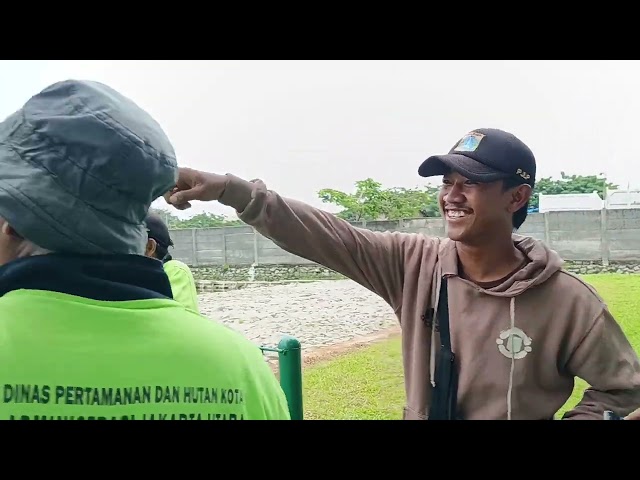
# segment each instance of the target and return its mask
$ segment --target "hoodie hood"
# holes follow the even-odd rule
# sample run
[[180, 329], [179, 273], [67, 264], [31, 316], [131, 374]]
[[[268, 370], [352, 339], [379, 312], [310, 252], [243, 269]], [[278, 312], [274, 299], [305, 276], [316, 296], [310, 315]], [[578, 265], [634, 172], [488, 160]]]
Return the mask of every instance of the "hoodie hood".
[[[529, 259], [529, 263], [501, 284], [489, 289], [483, 289], [479, 287], [482, 292], [492, 296], [509, 297], [516, 297], [532, 287], [542, 284], [562, 268], [564, 262], [560, 256], [541, 241], [534, 238], [514, 234], [512, 238], [515, 246]], [[456, 243], [445, 239], [442, 245], [441, 254], [442, 275], [453, 276], [458, 276], [458, 259]]]
[[171, 143], [160, 125], [146, 112], [126, 96], [99, 82], [68, 80], [51, 85], [27, 101], [22, 108], [0, 123], [0, 215], [23, 237], [48, 250], [63, 253], [92, 255], [125, 254], [143, 255], [147, 237], [143, 221], [152, 202], [175, 186], [178, 172], [177, 160]]

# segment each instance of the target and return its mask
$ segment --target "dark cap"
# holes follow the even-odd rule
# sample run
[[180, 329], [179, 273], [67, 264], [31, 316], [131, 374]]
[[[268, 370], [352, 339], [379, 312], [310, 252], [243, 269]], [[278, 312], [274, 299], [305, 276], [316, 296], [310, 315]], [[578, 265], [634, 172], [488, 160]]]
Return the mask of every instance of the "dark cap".
[[157, 243], [166, 249], [170, 246], [174, 246], [170, 236], [168, 227], [159, 215], [150, 212], [145, 219], [145, 221], [149, 238], [153, 238]]
[[471, 131], [458, 141], [448, 154], [431, 156], [420, 165], [418, 172], [423, 177], [442, 175], [446, 174], [450, 169], [457, 172], [473, 181], [484, 183], [514, 177], [533, 187], [535, 183], [536, 163], [533, 153], [524, 143], [512, 134], [498, 129], [483, 128]]

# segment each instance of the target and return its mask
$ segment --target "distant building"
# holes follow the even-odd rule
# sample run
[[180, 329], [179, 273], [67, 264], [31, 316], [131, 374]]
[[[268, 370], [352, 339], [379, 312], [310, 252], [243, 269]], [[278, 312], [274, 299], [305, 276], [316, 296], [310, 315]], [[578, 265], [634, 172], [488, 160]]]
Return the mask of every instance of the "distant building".
[[640, 208], [640, 190], [607, 190], [606, 205], [606, 209], [623, 209]]
[[591, 193], [573, 193], [549, 195], [543, 194], [539, 194], [539, 213], [555, 211], [572, 211], [601, 210], [604, 206], [604, 202], [600, 197], [596, 191]]

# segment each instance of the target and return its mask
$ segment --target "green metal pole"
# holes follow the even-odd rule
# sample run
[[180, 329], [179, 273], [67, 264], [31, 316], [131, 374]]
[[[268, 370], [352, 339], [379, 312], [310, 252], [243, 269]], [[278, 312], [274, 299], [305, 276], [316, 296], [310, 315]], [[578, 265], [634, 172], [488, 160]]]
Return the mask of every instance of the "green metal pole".
[[279, 358], [280, 383], [287, 399], [292, 420], [303, 420], [303, 402], [302, 377], [301, 344], [296, 338], [289, 336], [284, 336], [278, 344]]

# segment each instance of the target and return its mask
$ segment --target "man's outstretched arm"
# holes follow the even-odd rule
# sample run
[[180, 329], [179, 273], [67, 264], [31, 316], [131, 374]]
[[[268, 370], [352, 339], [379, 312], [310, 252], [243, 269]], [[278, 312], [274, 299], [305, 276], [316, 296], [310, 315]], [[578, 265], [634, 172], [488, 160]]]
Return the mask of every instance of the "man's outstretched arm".
[[410, 254], [420, 257], [427, 251], [435, 258], [438, 240], [413, 234], [394, 232], [376, 232], [356, 227], [333, 215], [296, 200], [285, 198], [270, 190], [260, 181], [247, 181], [230, 174], [220, 175], [182, 168], [176, 189], [164, 196], [168, 202], [180, 209], [188, 208], [192, 200], [212, 201], [216, 200], [235, 209], [240, 219], [285, 250], [334, 270], [357, 282], [382, 297], [397, 311], [401, 303], [405, 257]]

